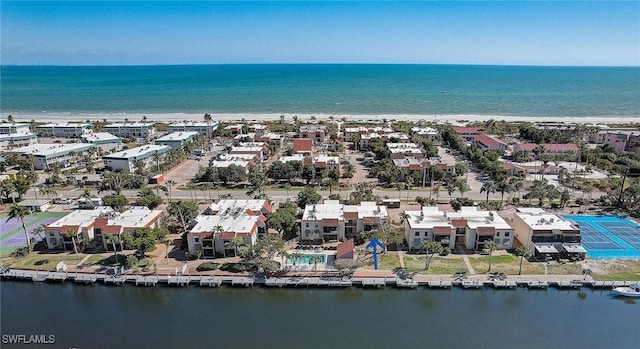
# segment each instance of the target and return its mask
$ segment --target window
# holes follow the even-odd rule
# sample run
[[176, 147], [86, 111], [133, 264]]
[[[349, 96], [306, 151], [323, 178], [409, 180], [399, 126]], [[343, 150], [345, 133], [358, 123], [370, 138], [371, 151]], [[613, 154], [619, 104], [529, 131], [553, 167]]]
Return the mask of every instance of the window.
[[316, 228], [318, 228], [318, 223], [315, 223], [314, 226]]
[[415, 236], [417, 237], [420, 236], [420, 232], [415, 232]]
[[510, 232], [506, 231], [508, 232], [504, 232], [504, 236], [507, 237], [511, 236], [510, 235]]
[[309, 223], [307, 223], [309, 222], [305, 223], [305, 227], [308, 228], [309, 228]]

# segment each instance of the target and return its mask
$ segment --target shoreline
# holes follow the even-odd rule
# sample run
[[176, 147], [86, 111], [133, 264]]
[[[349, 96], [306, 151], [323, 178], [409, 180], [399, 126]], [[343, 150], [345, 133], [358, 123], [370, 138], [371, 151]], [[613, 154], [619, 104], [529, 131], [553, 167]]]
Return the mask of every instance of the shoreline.
[[[212, 119], [219, 121], [239, 121], [243, 119], [247, 121], [278, 121], [282, 114], [288, 122], [297, 116], [301, 121], [322, 120], [329, 120], [333, 116], [335, 120], [339, 120], [343, 117], [350, 121], [381, 121], [385, 119], [389, 121], [405, 121], [418, 122], [423, 121], [430, 122], [460, 124], [492, 120], [511, 122], [552, 123], [611, 124], [623, 124], [640, 123], [640, 116], [527, 116], [489, 115], [467, 114], [446, 115], [428, 114], [337, 114], [313, 113], [211, 113]], [[121, 121], [128, 119], [133, 122], [140, 121], [144, 114], [150, 122], [203, 121], [204, 113], [66, 113], [62, 112], [33, 114], [23, 113], [8, 113], [4, 110], [1, 114], [12, 115], [16, 122], [29, 122], [33, 120], [40, 122], [86, 121], [88, 119], [94, 121], [105, 119], [109, 121]]]

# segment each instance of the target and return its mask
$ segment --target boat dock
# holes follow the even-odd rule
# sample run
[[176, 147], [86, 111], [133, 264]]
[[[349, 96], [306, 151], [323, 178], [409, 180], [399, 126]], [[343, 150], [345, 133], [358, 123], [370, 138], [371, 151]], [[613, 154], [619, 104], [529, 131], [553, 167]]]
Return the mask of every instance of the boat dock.
[[147, 287], [162, 284], [170, 286], [183, 287], [191, 285], [198, 285], [202, 287], [219, 287], [223, 285], [237, 287], [250, 287], [256, 285], [267, 287], [343, 287], [380, 288], [389, 287], [414, 289], [419, 287], [449, 289], [455, 287], [465, 289], [482, 289], [486, 287], [497, 289], [514, 289], [518, 288], [539, 289], [545, 289], [552, 287], [558, 289], [579, 289], [584, 287], [594, 289], [611, 289], [617, 287], [637, 284], [637, 281], [603, 281], [569, 280], [544, 281], [536, 280], [482, 280], [465, 278], [436, 280], [420, 278], [412, 278], [364, 276], [352, 277], [330, 276], [294, 276], [272, 277], [235, 276], [225, 275], [220, 276], [202, 275], [153, 275], [123, 274], [107, 275], [103, 273], [55, 272], [31, 270], [7, 269], [0, 275], [2, 279], [24, 280], [38, 282], [59, 282], [70, 281], [79, 284], [95, 284], [99, 282], [108, 285], [123, 285], [127, 284]]

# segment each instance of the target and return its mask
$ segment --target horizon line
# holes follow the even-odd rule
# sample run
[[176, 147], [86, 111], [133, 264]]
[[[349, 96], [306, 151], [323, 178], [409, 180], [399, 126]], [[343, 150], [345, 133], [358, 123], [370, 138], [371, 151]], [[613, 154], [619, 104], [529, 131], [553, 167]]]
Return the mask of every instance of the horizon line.
[[1, 67], [145, 67], [178, 66], [235, 66], [244, 65], [242, 66], [259, 65], [315, 65], [375, 65], [434, 66], [473, 66], [496, 67], [547, 67], [551, 68], [555, 67], [574, 68], [640, 68], [640, 65], [587, 65], [551, 64], [547, 65], [543, 64], [501, 64], [479, 63], [405, 63], [363, 62], [261, 62], [256, 62], [248, 63], [169, 63], [147, 64], [0, 64]]

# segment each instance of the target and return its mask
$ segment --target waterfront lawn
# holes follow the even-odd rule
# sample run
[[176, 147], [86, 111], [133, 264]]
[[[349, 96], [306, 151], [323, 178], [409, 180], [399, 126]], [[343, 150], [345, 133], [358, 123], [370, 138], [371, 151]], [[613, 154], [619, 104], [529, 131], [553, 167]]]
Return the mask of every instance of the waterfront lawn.
[[597, 281], [640, 281], [640, 260], [597, 260], [597, 268], [593, 268], [591, 275], [592, 278]]
[[425, 271], [425, 267], [427, 256], [425, 255], [405, 255], [404, 258], [405, 267], [410, 272], [416, 272], [420, 274], [437, 274], [452, 275], [456, 273], [468, 273], [468, 271], [464, 264], [462, 258], [452, 257], [447, 258], [438, 256], [437, 255], [432, 258], [429, 269]]
[[[378, 255], [378, 269], [388, 270], [392, 270], [400, 267], [400, 263], [398, 253], [394, 251], [390, 251], [385, 253]], [[371, 256], [367, 263], [367, 265], [363, 268], [368, 269], [373, 269], [373, 257]]]
[[33, 253], [25, 257], [17, 260], [11, 265], [12, 268], [25, 269], [55, 271], [56, 266], [60, 261], [64, 261], [68, 266], [77, 264], [83, 257], [83, 255], [52, 254], [51, 255], [45, 254], [33, 254]]
[[126, 261], [126, 256], [121, 254], [117, 254], [117, 262], [113, 254], [106, 255], [104, 254], [96, 254], [98, 255], [93, 255], [86, 260], [84, 264], [87, 265], [91, 265], [112, 266], [118, 264], [123, 265]]
[[[517, 275], [519, 270], [520, 257], [508, 254], [493, 255], [491, 272], [504, 273], [508, 275]], [[547, 275], [581, 275], [583, 267], [578, 263], [564, 263], [552, 262], [547, 265]], [[522, 275], [545, 275], [545, 262], [529, 262], [526, 258], [522, 265]], [[489, 256], [469, 257], [469, 260], [476, 273], [480, 274], [487, 273], [489, 265]]]

